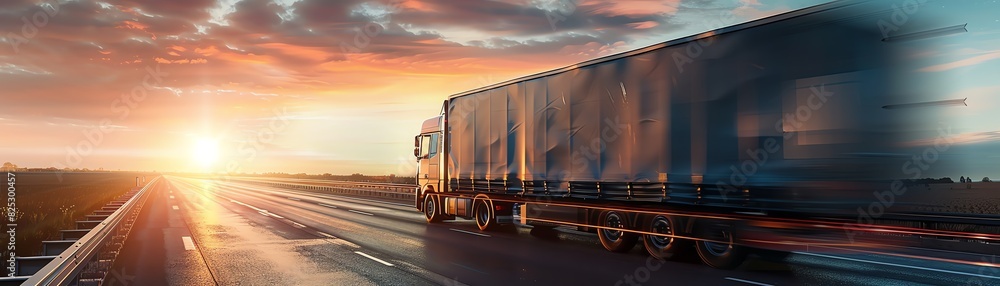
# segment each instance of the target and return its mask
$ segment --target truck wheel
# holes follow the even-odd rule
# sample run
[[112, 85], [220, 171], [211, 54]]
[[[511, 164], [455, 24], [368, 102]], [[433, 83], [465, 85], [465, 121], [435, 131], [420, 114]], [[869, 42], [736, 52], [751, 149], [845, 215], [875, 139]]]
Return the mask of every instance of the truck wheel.
[[[689, 249], [690, 245], [690, 240], [674, 238], [667, 236], [662, 236], [643, 234], [643, 240], [644, 246], [652, 257], [662, 260], [669, 260], [677, 257], [679, 253]], [[663, 215], [654, 215], [645, 224], [647, 232], [659, 233], [671, 235], [676, 235], [676, 226], [674, 217]]]
[[696, 249], [699, 256], [704, 263], [714, 268], [723, 269], [733, 269], [741, 265], [745, 260], [748, 253], [746, 248], [735, 244], [734, 236], [728, 226], [711, 224], [703, 224], [698, 231], [698, 237], [704, 239], [727, 242], [728, 243], [712, 242], [702, 240], [696, 241]]
[[484, 231], [491, 230], [495, 228], [497, 224], [495, 214], [492, 208], [490, 203], [485, 200], [476, 200], [474, 206], [475, 219], [478, 226], [480, 230]]
[[423, 208], [424, 213], [428, 223], [434, 223], [439, 222], [443, 220], [443, 216], [438, 211], [438, 204], [436, 198], [431, 194], [427, 194], [424, 199]]
[[[598, 235], [601, 243], [607, 251], [618, 252], [626, 252], [632, 249], [637, 243], [638, 237], [635, 233], [608, 229], [598, 229]], [[602, 226], [623, 229], [632, 229], [631, 224], [623, 213], [608, 210], [601, 213], [598, 223]]]

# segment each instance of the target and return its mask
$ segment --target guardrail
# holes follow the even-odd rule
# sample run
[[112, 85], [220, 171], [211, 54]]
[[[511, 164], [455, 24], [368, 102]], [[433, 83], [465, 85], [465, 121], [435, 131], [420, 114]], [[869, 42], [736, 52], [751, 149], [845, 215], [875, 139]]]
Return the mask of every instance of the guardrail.
[[160, 177], [156, 177], [137, 191], [132, 191], [127, 199], [111, 201], [101, 210], [96, 211], [84, 221], [77, 221], [77, 230], [64, 230], [62, 240], [44, 242], [44, 256], [28, 257], [18, 257], [18, 277], [9, 277], [0, 281], [0, 285], [101, 285], [119, 252], [148, 196], [149, 190]]
[[409, 193], [414, 191], [416, 185], [412, 184], [385, 183], [371, 182], [341, 181], [309, 179], [291, 179], [269, 178], [261, 178], [242, 177], [234, 179], [236, 180], [248, 182], [269, 183], [284, 184], [289, 186], [294, 185], [314, 186], [337, 187], [359, 188], [384, 191], [395, 192]]
[[313, 181], [300, 183], [283, 181], [265, 180], [240, 180], [240, 181], [277, 187], [295, 189], [321, 191], [339, 194], [369, 197], [383, 198], [410, 202], [414, 201], [415, 195], [416, 185], [380, 183], [357, 182], [335, 181]]

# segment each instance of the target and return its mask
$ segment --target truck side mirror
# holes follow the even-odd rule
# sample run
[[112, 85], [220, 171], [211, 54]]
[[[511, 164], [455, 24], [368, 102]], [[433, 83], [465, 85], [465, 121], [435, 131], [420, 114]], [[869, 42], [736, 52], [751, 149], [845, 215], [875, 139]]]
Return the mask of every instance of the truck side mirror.
[[420, 136], [415, 136], [414, 147], [414, 157], [420, 158]]

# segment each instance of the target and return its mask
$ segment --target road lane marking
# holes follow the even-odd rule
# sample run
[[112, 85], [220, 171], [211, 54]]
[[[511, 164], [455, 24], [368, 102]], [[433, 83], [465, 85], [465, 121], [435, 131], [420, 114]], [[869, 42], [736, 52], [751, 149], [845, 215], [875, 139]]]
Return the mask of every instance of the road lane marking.
[[175, 197], [172, 195], [169, 196], [170, 199], [174, 199]]
[[360, 246], [349, 241], [341, 239], [337, 238], [339, 239], [334, 239], [331, 241], [332, 243], [348, 247], [358, 249], [362, 248]]
[[771, 284], [769, 284], [741, 279], [731, 277], [727, 277], [724, 279], [728, 280], [745, 283], [748, 284], [763, 286], [775, 286]]
[[338, 200], [342, 199], [347, 200], [355, 200], [371, 202], [382, 204], [394, 205], [397, 206], [411, 207], [414, 205], [410, 204], [392, 202], [377, 200], [368, 199], [353, 197], [346, 197], [342, 195], [330, 194], [323, 194], [311, 193], [295, 191], [290, 191], [283, 189], [279, 191], [266, 190], [258, 187], [244, 185], [240, 186], [234, 185], [230, 185], [231, 187], [236, 188], [250, 190], [260, 190], [273, 193], [282, 192], [289, 192], [299, 194], [326, 199]]
[[300, 201], [301, 200], [297, 198], [287, 197], [286, 197], [287, 199], [296, 201]]
[[261, 210], [259, 211], [258, 212], [258, 213], [266, 217], [270, 216], [270, 213], [265, 210]]
[[460, 264], [459, 263], [451, 262], [451, 264], [455, 265], [462, 268], [466, 269], [470, 271], [476, 272], [483, 275], [489, 275], [489, 273], [484, 272], [471, 267]]
[[413, 205], [411, 204], [406, 204], [390, 202], [377, 200], [359, 198], [351, 197], [347, 197], [335, 195], [330, 195], [332, 196], [325, 196], [332, 199], [341, 198], [345, 198], [349, 200], [356, 200], [372, 202], [392, 205], [409, 207]]
[[174, 210], [179, 210], [179, 207], [177, 205], [173, 205], [172, 208]]
[[450, 228], [450, 230], [463, 233], [480, 236], [485, 237], [491, 237], [491, 235], [478, 233], [464, 230], [452, 228]]
[[318, 232], [319, 234], [329, 238], [336, 239], [338, 238], [334, 236], [324, 232]]
[[258, 208], [248, 204], [238, 201], [230, 199], [231, 202], [250, 208], [257, 211], [263, 215], [268, 216], [268, 211], [263, 209]]
[[318, 203], [318, 205], [322, 206], [336, 209], [337, 208], [339, 207], [331, 205], [330, 205], [322, 203]]
[[294, 222], [290, 222], [295, 226], [301, 228], [305, 228], [306, 226], [299, 223], [292, 221]]
[[[340, 199], [351, 200], [357, 200], [362, 201], [373, 202], [381, 204], [386, 204], [399, 206], [410, 207], [414, 205], [408, 204], [391, 202], [378, 200], [368, 199], [353, 197], [347, 197], [342, 195], [332, 194], [325, 194], [307, 193], [292, 191], [292, 192], [300, 194], [328, 199], [336, 200]], [[255, 189], [254, 187], [249, 189]]]
[[193, 241], [191, 237], [187, 236], [182, 236], [182, 239], [185, 250], [194, 250], [196, 249]]
[[372, 256], [359, 251], [355, 251], [355, 253], [370, 259], [380, 263], [387, 266], [392, 266], [394, 265], [390, 263]]
[[360, 214], [372, 216], [374, 215], [371, 213], [364, 212], [360, 211], [352, 210], [348, 210], [348, 211]]
[[921, 270], [932, 271], [952, 274], [972, 276], [991, 279], [1000, 279], [1000, 277], [956, 271], [915, 266], [876, 261], [834, 256], [813, 253], [801, 252], [792, 252], [798, 254], [802, 254], [815, 256], [834, 259], [838, 259], [859, 262], [876, 264], [906, 268]]

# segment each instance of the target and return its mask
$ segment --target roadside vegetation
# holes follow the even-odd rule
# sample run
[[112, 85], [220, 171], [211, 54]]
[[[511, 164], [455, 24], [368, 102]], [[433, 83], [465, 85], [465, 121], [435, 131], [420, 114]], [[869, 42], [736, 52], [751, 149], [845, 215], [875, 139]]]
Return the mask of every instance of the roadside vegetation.
[[[15, 218], [17, 223], [16, 252], [18, 256], [40, 255], [42, 251], [42, 241], [60, 239], [60, 229], [76, 229], [76, 221], [83, 220], [85, 216], [102, 207], [112, 200], [135, 187], [136, 176], [145, 176], [148, 181], [154, 178], [154, 174], [127, 173], [123, 172], [79, 173], [63, 173], [61, 182], [55, 173], [38, 172], [40, 173], [23, 172], [16, 174], [16, 207]], [[2, 210], [5, 215], [8, 211], [5, 203]]]

